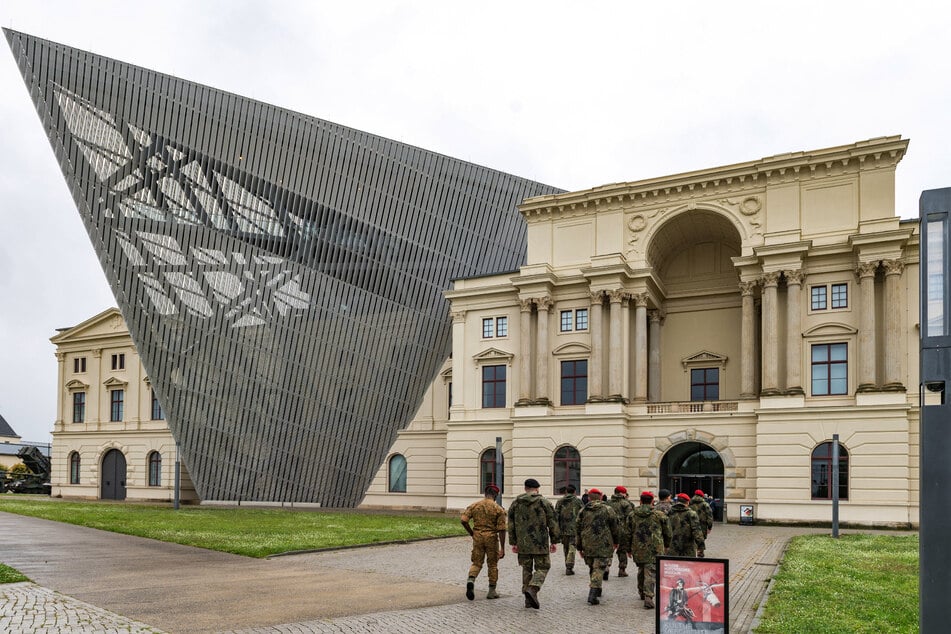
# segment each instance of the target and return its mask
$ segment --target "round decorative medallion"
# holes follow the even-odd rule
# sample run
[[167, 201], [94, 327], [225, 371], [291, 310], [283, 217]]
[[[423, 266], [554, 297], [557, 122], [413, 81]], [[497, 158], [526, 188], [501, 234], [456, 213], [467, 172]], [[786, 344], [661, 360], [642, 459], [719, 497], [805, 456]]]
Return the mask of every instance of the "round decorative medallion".
[[753, 215], [761, 211], [762, 205], [758, 197], [751, 196], [744, 199], [740, 204], [740, 211], [745, 215]]
[[629, 222], [629, 229], [635, 232], [639, 232], [645, 229], [647, 224], [646, 220], [641, 213], [633, 216]]

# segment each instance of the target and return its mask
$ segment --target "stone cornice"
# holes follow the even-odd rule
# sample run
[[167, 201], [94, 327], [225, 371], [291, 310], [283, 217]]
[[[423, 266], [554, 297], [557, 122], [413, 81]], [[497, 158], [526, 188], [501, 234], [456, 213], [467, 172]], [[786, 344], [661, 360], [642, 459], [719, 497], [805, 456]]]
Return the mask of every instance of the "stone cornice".
[[580, 191], [530, 198], [518, 208], [528, 222], [559, 217], [583, 215], [609, 210], [638, 208], [697, 198], [716, 198], [737, 193], [763, 189], [767, 186], [894, 167], [903, 157], [909, 142], [897, 135], [877, 138], [846, 145], [805, 152], [792, 152], [743, 163], [626, 183], [615, 183]]

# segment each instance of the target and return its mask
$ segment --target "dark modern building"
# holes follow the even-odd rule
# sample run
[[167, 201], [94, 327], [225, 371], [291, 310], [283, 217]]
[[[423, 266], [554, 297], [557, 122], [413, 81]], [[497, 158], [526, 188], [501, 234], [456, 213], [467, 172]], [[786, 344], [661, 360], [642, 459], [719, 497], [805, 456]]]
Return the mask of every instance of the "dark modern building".
[[356, 506], [399, 431], [409, 422], [431, 380], [450, 353], [451, 324], [444, 293], [453, 279], [517, 269], [525, 258], [525, 225], [516, 207], [524, 198], [561, 191], [545, 185], [32, 36], [3, 29], [71, 193], [201, 499], [312, 502], [328, 506]]

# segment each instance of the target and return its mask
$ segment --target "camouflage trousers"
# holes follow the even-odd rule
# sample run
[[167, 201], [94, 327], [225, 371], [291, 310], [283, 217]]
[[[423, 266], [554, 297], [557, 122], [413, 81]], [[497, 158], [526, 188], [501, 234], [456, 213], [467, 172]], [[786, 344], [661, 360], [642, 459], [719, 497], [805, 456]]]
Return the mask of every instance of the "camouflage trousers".
[[499, 540], [498, 533], [484, 533], [476, 532], [473, 536], [471, 559], [472, 564], [469, 570], [468, 576], [473, 578], [477, 577], [483, 566], [483, 560], [488, 566], [488, 579], [490, 585], [495, 585], [498, 579]]
[[656, 578], [656, 559], [645, 563], [638, 563], [637, 583], [638, 593], [646, 598], [652, 598], [655, 596]]
[[[625, 571], [628, 564], [628, 560], [630, 555], [630, 549], [619, 545], [616, 552], [618, 561], [619, 571]], [[610, 567], [610, 559], [607, 566]]]
[[524, 592], [530, 586], [541, 587], [545, 580], [548, 572], [551, 566], [550, 556], [548, 553], [542, 554], [526, 554], [518, 553], [518, 563], [522, 568], [522, 591]]
[[564, 550], [566, 569], [573, 569], [575, 562], [576, 555], [575, 534], [567, 535], [563, 533], [562, 536], [562, 545]]
[[605, 558], [584, 556], [584, 560], [589, 568], [589, 587], [594, 588], [602, 588], [603, 578], [605, 570], [609, 570], [613, 555]]

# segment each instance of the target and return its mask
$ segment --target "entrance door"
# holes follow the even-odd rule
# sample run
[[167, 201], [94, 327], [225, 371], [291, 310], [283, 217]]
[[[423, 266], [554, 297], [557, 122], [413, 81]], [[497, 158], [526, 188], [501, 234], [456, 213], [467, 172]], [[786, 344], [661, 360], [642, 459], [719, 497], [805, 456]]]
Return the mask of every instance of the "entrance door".
[[101, 499], [125, 500], [126, 496], [126, 460], [122, 452], [116, 449], [111, 449], [103, 456], [101, 471]]
[[715, 449], [703, 443], [689, 442], [678, 444], [666, 453], [661, 463], [661, 488], [669, 489], [673, 495], [683, 492], [693, 496], [695, 490], [700, 489], [720, 502], [713, 506], [714, 520], [721, 521], [724, 495], [724, 470], [722, 461]]

